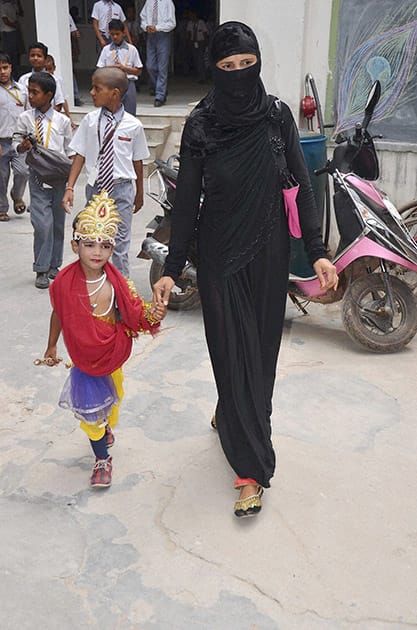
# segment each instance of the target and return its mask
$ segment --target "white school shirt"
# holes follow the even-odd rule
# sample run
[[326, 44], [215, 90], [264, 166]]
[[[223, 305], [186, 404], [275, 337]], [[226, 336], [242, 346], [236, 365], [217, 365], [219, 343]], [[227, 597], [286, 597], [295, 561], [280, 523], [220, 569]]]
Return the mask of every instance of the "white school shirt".
[[[68, 156], [73, 154], [70, 148], [70, 144], [72, 136], [72, 132], [70, 120], [65, 115], [58, 112], [51, 107], [45, 114], [45, 119], [43, 123], [44, 139], [45, 144], [49, 134], [49, 140], [47, 148], [66, 154]], [[36, 139], [36, 133], [35, 120], [39, 113], [37, 109], [32, 108], [22, 113], [17, 120], [16, 129], [18, 136], [15, 138], [13, 143], [15, 147], [22, 141], [23, 137], [31, 133]], [[48, 135], [48, 129], [51, 131]]]
[[26, 88], [20, 84], [14, 81], [12, 81], [10, 86], [6, 89], [4, 86], [0, 85], [0, 138], [11, 138], [16, 129], [17, 120], [21, 113], [29, 108]]
[[[123, 107], [115, 113], [116, 121], [120, 120], [113, 137], [114, 154], [113, 171], [113, 179], [136, 179], [136, 174], [133, 165], [133, 161], [140, 161], [150, 156], [142, 123], [137, 118], [126, 112]], [[88, 180], [93, 170], [98, 167], [98, 154], [103, 141], [105, 124], [105, 119], [101, 108], [87, 114], [82, 120], [70, 144], [70, 149], [85, 158], [85, 165]], [[100, 135], [97, 129], [100, 123]]]
[[[109, 2], [104, 0], [100, 0], [94, 4], [91, 15], [92, 18], [98, 20], [98, 27], [99, 31], [109, 37], [109, 33], [108, 26], [109, 21], [108, 16]], [[116, 3], [111, 0], [112, 10], [112, 14], [111, 19], [120, 19], [123, 23], [126, 21], [126, 17], [120, 5]]]
[[175, 8], [172, 0], [158, 0], [158, 19], [156, 25], [153, 24], [153, 8], [154, 0], [147, 0], [140, 14], [141, 22], [141, 26], [144, 31], [146, 31], [147, 26], [156, 26], [157, 31], [166, 32], [170, 32], [176, 27]]
[[[52, 106], [54, 107], [63, 104], [65, 100], [65, 96], [63, 90], [63, 88], [59, 82], [55, 80], [56, 86], [56, 90], [54, 98], [52, 100]], [[23, 85], [28, 92], [29, 77], [30, 78], [34, 71], [33, 70], [23, 75], [19, 79], [19, 83]], [[55, 79], [54, 75], [50, 75]], [[45, 70], [42, 71], [46, 72]]]
[[[113, 66], [115, 62], [116, 52], [118, 52], [119, 61], [122, 65], [140, 69], [143, 65], [138, 52], [135, 46], [131, 45], [124, 41], [120, 46], [117, 46], [113, 43], [104, 46], [97, 62], [97, 67]], [[137, 76], [132, 74], [126, 73], [127, 78], [130, 80], [137, 80]]]

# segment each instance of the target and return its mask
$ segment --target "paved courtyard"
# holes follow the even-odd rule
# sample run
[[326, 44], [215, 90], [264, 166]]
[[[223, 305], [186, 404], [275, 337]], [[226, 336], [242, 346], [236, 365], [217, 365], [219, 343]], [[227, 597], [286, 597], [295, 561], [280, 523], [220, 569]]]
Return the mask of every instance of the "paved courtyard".
[[[114, 483], [107, 491], [92, 491], [87, 487], [93, 460], [89, 445], [70, 413], [56, 406], [66, 374], [65, 368], [34, 367], [33, 361], [45, 352], [50, 310], [48, 292], [34, 289], [32, 267], [32, 230], [28, 213], [1, 225], [3, 314], [1, 332], [0, 393], [3, 413], [0, 425], [0, 573], [1, 629], [8, 630], [290, 630], [403, 630], [417, 627], [417, 338], [398, 355], [372, 355], [353, 345], [342, 328], [338, 306], [311, 306], [307, 318], [288, 305], [272, 422], [278, 465], [271, 489], [264, 494], [264, 507], [258, 518], [239, 522], [231, 512], [236, 494], [232, 487], [233, 478], [209, 422], [217, 398], [203, 334], [201, 311], [169, 313], [157, 338], [140, 337], [125, 370], [126, 395], [113, 451]], [[149, 262], [134, 258], [156, 206], [150, 199], [134, 221], [131, 275], [143, 297], [151, 297], [148, 281]], [[71, 262], [69, 217], [65, 263]], [[82, 187], [77, 187], [77, 208], [82, 208]]]

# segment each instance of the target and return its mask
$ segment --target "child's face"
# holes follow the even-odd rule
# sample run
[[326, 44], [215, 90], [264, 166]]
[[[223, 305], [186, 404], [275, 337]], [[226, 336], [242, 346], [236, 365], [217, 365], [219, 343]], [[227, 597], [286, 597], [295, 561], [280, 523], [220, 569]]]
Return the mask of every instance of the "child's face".
[[46, 58], [42, 50], [38, 48], [32, 48], [29, 52], [29, 61], [31, 65], [35, 71], [42, 71], [45, 66]]
[[120, 91], [116, 88], [111, 88], [93, 77], [92, 82], [92, 87], [90, 93], [93, 99], [93, 102], [96, 107], [105, 107], [110, 108], [114, 104], [116, 100], [120, 100]]
[[45, 64], [45, 69], [48, 73], [53, 74], [56, 68], [54, 63], [49, 59], [46, 59]]
[[4, 61], [0, 61], [0, 82], [1, 84], [5, 84], [9, 83], [11, 75], [12, 69], [12, 65], [7, 63]]
[[41, 110], [48, 106], [48, 109], [53, 96], [51, 92], [44, 92], [40, 86], [36, 83], [29, 81], [28, 88], [28, 92], [29, 102], [31, 107]]
[[94, 240], [72, 240], [71, 243], [73, 251], [78, 255], [81, 265], [87, 276], [96, 273], [102, 269], [105, 264], [110, 258], [113, 252], [114, 247], [110, 243], [105, 241], [100, 243]]
[[124, 32], [119, 30], [110, 30], [109, 32], [111, 40], [117, 45], [119, 46], [123, 41], [124, 37]]

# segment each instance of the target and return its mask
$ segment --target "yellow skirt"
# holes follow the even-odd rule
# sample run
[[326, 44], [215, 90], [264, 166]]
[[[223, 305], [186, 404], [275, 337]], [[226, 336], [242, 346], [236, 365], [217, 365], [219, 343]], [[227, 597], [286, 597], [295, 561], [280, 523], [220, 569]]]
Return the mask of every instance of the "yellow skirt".
[[119, 417], [119, 408], [124, 394], [123, 383], [123, 377], [122, 368], [119, 368], [111, 374], [115, 389], [119, 399], [118, 403], [113, 406], [107, 419], [98, 420], [96, 424], [89, 424], [83, 421], [80, 422], [81, 429], [86, 433], [90, 440], [94, 441], [98, 441], [104, 436], [106, 423], [112, 428], [116, 427]]

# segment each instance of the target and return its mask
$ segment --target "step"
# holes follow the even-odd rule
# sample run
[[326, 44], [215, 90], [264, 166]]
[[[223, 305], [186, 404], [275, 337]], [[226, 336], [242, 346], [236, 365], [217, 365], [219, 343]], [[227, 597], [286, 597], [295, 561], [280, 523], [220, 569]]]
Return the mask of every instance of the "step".
[[146, 137], [148, 144], [152, 142], [163, 144], [165, 143], [170, 133], [171, 129], [170, 123], [151, 123], [146, 119], [143, 123]]

